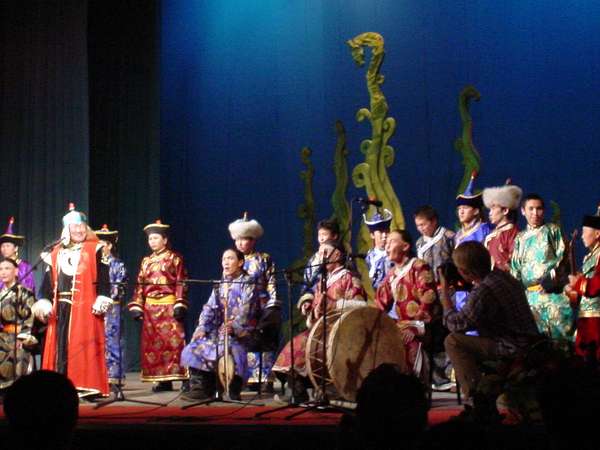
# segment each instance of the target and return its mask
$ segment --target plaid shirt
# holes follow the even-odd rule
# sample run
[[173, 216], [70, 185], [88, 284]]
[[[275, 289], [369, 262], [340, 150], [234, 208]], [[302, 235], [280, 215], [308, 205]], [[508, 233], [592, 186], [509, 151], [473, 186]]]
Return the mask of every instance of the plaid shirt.
[[450, 332], [464, 332], [476, 329], [481, 337], [488, 337], [498, 342], [498, 355], [509, 355], [527, 346], [534, 338], [539, 336], [536, 324], [521, 283], [508, 273], [495, 269], [482, 280], [470, 293], [463, 308], [459, 311], [451, 307], [444, 311], [444, 323]]

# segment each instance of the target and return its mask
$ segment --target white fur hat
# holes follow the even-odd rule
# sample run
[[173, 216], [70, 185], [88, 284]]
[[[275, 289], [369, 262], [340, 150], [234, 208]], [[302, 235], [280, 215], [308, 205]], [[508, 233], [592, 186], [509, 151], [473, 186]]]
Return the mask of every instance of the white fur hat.
[[243, 218], [235, 220], [235, 221], [229, 224], [228, 228], [232, 239], [245, 238], [249, 238], [258, 239], [263, 236], [264, 231], [262, 226], [254, 219], [248, 221], [247, 214], [245, 212]]
[[513, 210], [518, 208], [522, 195], [522, 189], [517, 186], [508, 184], [503, 186], [497, 187], [485, 188], [483, 191], [483, 200], [484, 204], [487, 208], [491, 208], [495, 204]]

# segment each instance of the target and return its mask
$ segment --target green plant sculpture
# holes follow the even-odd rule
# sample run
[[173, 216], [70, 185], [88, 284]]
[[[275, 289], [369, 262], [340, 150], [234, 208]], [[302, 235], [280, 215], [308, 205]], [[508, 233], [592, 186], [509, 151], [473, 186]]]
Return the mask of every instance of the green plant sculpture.
[[337, 120], [335, 124], [336, 140], [336, 145], [334, 153], [334, 159], [333, 168], [336, 180], [336, 186], [331, 198], [331, 202], [333, 209], [332, 219], [336, 219], [339, 224], [342, 242], [346, 248], [350, 248], [350, 235], [349, 231], [350, 223], [350, 206], [347, 199], [348, 175], [348, 169], [347, 160], [348, 150], [346, 146], [346, 140], [345, 129], [341, 121]]
[[462, 163], [464, 167], [464, 172], [463, 177], [458, 189], [457, 194], [462, 194], [465, 190], [469, 182], [473, 172], [480, 173], [480, 156], [473, 142], [473, 138], [472, 134], [473, 128], [473, 122], [469, 110], [471, 100], [479, 101], [481, 96], [477, 89], [473, 86], [469, 85], [464, 88], [459, 95], [458, 105], [462, 124], [462, 135], [454, 141], [454, 146], [455, 150], [462, 154]]

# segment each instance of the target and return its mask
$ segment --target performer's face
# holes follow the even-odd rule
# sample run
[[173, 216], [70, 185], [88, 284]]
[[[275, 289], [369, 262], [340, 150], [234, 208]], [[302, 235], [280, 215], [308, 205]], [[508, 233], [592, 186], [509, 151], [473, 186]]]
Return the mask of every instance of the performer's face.
[[152, 233], [148, 235], [148, 244], [153, 252], [159, 252], [165, 248], [169, 239], [158, 233]]
[[103, 244], [102, 252], [105, 257], [106, 257], [110, 256], [113, 245], [111, 242], [103, 240], [99, 241]]
[[528, 199], [525, 203], [521, 209], [522, 215], [526, 218], [528, 225], [535, 228], [543, 225], [544, 221], [544, 208], [543, 204], [540, 200], [536, 199]]
[[336, 240], [338, 239], [338, 235], [332, 232], [331, 230], [323, 228], [318, 229], [318, 237], [317, 235], [319, 245], [329, 240]]
[[504, 208], [499, 205], [493, 204], [489, 211], [489, 219], [490, 223], [496, 225], [500, 223], [508, 214], [510, 210], [508, 208]]
[[389, 259], [394, 262], [398, 263], [402, 262], [405, 257], [408, 253], [410, 249], [410, 244], [404, 241], [400, 233], [395, 232], [391, 232], [388, 238], [386, 247], [386, 251]]
[[14, 258], [14, 255], [15, 257], [17, 251], [17, 247], [14, 243], [10, 242], [5, 242], [0, 245], [0, 252], [3, 257]]
[[70, 224], [69, 227], [70, 240], [74, 243], [80, 243], [85, 241], [87, 233], [87, 228], [85, 223], [80, 223], [76, 224]]
[[18, 268], [14, 266], [11, 262], [4, 261], [0, 263], [0, 279], [6, 286], [10, 286], [15, 282], [18, 272]]
[[234, 251], [230, 250], [226, 250], [223, 254], [222, 259], [223, 277], [234, 277], [238, 275], [241, 271], [244, 264], [244, 259], [238, 259], [237, 255]]
[[438, 223], [436, 219], [429, 220], [425, 217], [417, 216], [415, 219], [415, 225], [419, 233], [424, 236], [428, 237], [432, 237], [435, 231], [438, 227]]
[[590, 227], [584, 226], [582, 229], [582, 233], [581, 237], [584, 245], [587, 248], [593, 248], [600, 240], [600, 230], [595, 229]]
[[237, 249], [246, 255], [250, 253], [254, 250], [256, 242], [256, 240], [252, 238], [248, 237], [243, 237], [235, 240], [235, 244]]
[[389, 230], [377, 230], [375, 231], [370, 233], [372, 240], [373, 238], [375, 248], [381, 249], [385, 249], [389, 232]]
[[469, 224], [475, 220], [479, 217], [479, 209], [466, 205], [461, 205], [457, 207], [457, 215], [460, 223], [464, 225]]

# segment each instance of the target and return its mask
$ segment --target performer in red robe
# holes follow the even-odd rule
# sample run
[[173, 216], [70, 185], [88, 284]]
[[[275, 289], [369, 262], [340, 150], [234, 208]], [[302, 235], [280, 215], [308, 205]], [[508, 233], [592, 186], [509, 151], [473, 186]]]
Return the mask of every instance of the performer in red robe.
[[389, 258], [394, 264], [377, 291], [376, 298], [376, 304], [380, 309], [390, 312], [390, 316], [394, 318], [402, 333], [408, 363], [416, 375], [421, 375], [424, 365], [423, 354], [419, 337], [425, 335], [425, 325], [431, 321], [433, 305], [436, 299], [436, 286], [432, 272], [425, 261], [410, 256], [411, 238], [407, 231], [403, 230], [390, 232], [387, 241], [386, 249]]
[[485, 188], [483, 192], [483, 201], [485, 205], [489, 210], [489, 221], [496, 227], [486, 237], [484, 241], [484, 245], [488, 250], [490, 254], [492, 263], [492, 269], [497, 268], [506, 272], [510, 271], [510, 263], [514, 247], [515, 238], [519, 231], [517, 226], [518, 210], [522, 195], [522, 190], [517, 186], [508, 184], [510, 180], [507, 180], [507, 184], [500, 187]]
[[71, 203], [70, 211], [63, 219], [63, 240], [48, 253], [42, 255], [48, 265], [42, 285], [42, 298], [35, 303], [32, 311], [37, 318], [47, 324], [47, 328], [42, 360], [42, 368], [65, 374], [73, 381], [81, 396], [101, 394], [108, 395], [109, 391], [105, 354], [104, 314], [111, 305], [108, 265], [102, 263], [102, 246], [93, 232], [86, 223], [86, 215], [77, 211]]
[[[296, 374], [292, 388], [297, 401], [302, 402], [309, 400], [306, 390], [308, 383], [305, 354], [307, 341], [311, 328], [324, 312], [340, 311], [357, 306], [366, 306], [366, 295], [359, 277], [343, 266], [345, 251], [342, 245], [336, 241], [326, 241], [319, 247], [319, 261], [331, 261], [326, 266], [327, 275], [326, 280], [326, 289], [324, 294], [321, 289], [321, 276], [317, 281], [313, 290], [316, 294], [303, 295], [297, 306], [302, 314], [307, 317], [307, 323], [308, 329], [294, 337], [294, 369]], [[291, 347], [289, 341], [277, 358], [272, 370], [277, 373], [288, 374], [291, 368]]]
[[156, 382], [152, 389], [155, 392], [172, 390], [172, 381], [188, 380], [188, 370], [180, 365], [180, 356], [185, 344], [184, 318], [188, 307], [187, 298], [187, 287], [181, 282], [187, 278], [187, 273], [182, 256], [169, 248], [168, 233], [170, 226], [157, 221], [144, 227], [152, 253], [142, 260], [133, 299], [127, 306], [134, 319], [143, 321], [141, 341], [141, 381], [146, 382]]

